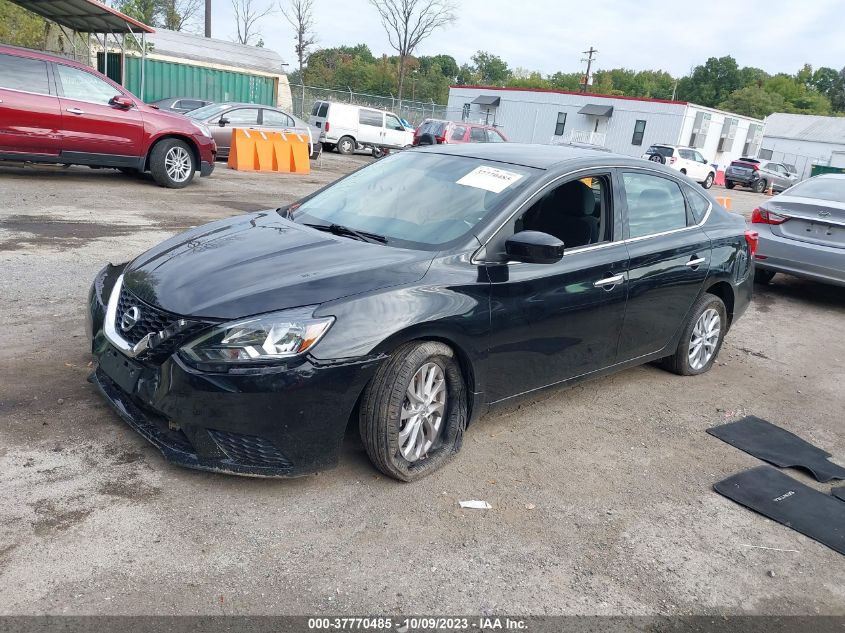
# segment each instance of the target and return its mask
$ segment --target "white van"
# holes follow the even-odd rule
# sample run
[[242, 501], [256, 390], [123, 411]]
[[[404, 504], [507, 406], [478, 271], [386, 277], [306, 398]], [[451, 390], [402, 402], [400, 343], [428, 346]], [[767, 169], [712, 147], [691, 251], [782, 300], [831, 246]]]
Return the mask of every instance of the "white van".
[[413, 131], [406, 130], [397, 115], [391, 112], [344, 103], [321, 101], [316, 101], [313, 105], [309, 122], [321, 129], [320, 139], [325, 150], [331, 151], [335, 146], [341, 154], [352, 154], [357, 148], [375, 146], [395, 148], [402, 148], [411, 146], [413, 142]]

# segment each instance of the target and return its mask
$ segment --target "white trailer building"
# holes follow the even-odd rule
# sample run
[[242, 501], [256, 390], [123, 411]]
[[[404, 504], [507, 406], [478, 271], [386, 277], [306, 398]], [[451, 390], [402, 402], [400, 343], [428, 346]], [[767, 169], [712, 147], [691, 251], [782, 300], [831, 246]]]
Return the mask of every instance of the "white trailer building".
[[763, 135], [763, 121], [685, 102], [617, 96], [611, 96], [563, 91], [471, 86], [455, 86], [450, 88], [448, 107], [452, 118], [494, 124], [502, 129], [510, 141], [541, 144], [579, 142], [604, 146], [617, 153], [639, 157], [651, 144], [660, 143], [695, 147], [710, 162], [722, 170], [734, 159], [746, 155], [757, 155]]
[[845, 118], [781, 113], [775, 113], [766, 118], [765, 132], [758, 158], [794, 166], [797, 173], [803, 178], [810, 177], [812, 166], [817, 165], [840, 168], [845, 168]]

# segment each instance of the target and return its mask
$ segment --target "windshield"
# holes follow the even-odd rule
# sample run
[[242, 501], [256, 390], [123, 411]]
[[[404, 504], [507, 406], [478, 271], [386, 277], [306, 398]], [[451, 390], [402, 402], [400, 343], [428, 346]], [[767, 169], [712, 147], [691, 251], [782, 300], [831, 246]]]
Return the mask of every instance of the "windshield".
[[210, 104], [186, 113], [184, 115], [193, 119], [205, 121], [224, 111], [230, 107], [228, 104]]
[[841, 202], [845, 204], [845, 178], [813, 178], [795, 185], [788, 190], [788, 195], [802, 197]]
[[475, 232], [478, 225], [498, 211], [531, 182], [542, 170], [460, 156], [446, 155], [408, 150], [385, 158], [355, 173], [318, 193], [294, 209], [290, 216], [298, 223], [336, 224], [357, 230], [385, 236], [392, 245], [433, 250], [446, 246]]

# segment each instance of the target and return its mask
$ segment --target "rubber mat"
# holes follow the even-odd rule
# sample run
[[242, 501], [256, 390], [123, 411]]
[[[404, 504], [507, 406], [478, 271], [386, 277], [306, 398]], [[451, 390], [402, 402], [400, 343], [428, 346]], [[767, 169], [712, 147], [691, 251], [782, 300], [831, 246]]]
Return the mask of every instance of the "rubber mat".
[[765, 516], [789, 527], [845, 555], [845, 505], [830, 495], [815, 490], [795, 480], [774, 468], [764, 465], [734, 475], [715, 484], [714, 489], [724, 496]]
[[832, 490], [832, 494], [843, 501], [845, 501], [845, 487], [840, 487]]
[[738, 421], [707, 429], [708, 433], [758, 458], [780, 467], [795, 467], [807, 470], [820, 482], [824, 483], [834, 479], [845, 479], [845, 468], [828, 461], [830, 454], [804, 440], [790, 432], [755, 416], [748, 416]]

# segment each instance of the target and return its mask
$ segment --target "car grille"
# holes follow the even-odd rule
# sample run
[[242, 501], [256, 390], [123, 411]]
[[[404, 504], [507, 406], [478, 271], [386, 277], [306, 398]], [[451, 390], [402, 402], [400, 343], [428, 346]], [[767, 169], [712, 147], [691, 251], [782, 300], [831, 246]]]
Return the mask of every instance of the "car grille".
[[286, 469], [291, 468], [292, 464], [271, 442], [263, 438], [255, 436], [209, 429], [208, 433], [231, 460], [245, 465], [271, 467], [277, 469]]
[[[115, 319], [115, 328], [122, 338], [134, 346], [148, 334], [160, 332], [173, 325], [182, 317], [150, 305], [140, 300], [123, 285], [119, 296]], [[166, 339], [154, 347], [148, 354], [152, 357], [165, 357], [173, 353], [187, 338], [191, 337], [210, 324], [201, 322], [196, 322], [183, 329], [178, 334]], [[139, 308], [140, 318], [133, 327], [126, 331], [122, 329], [121, 324], [124, 314], [133, 306]]]

